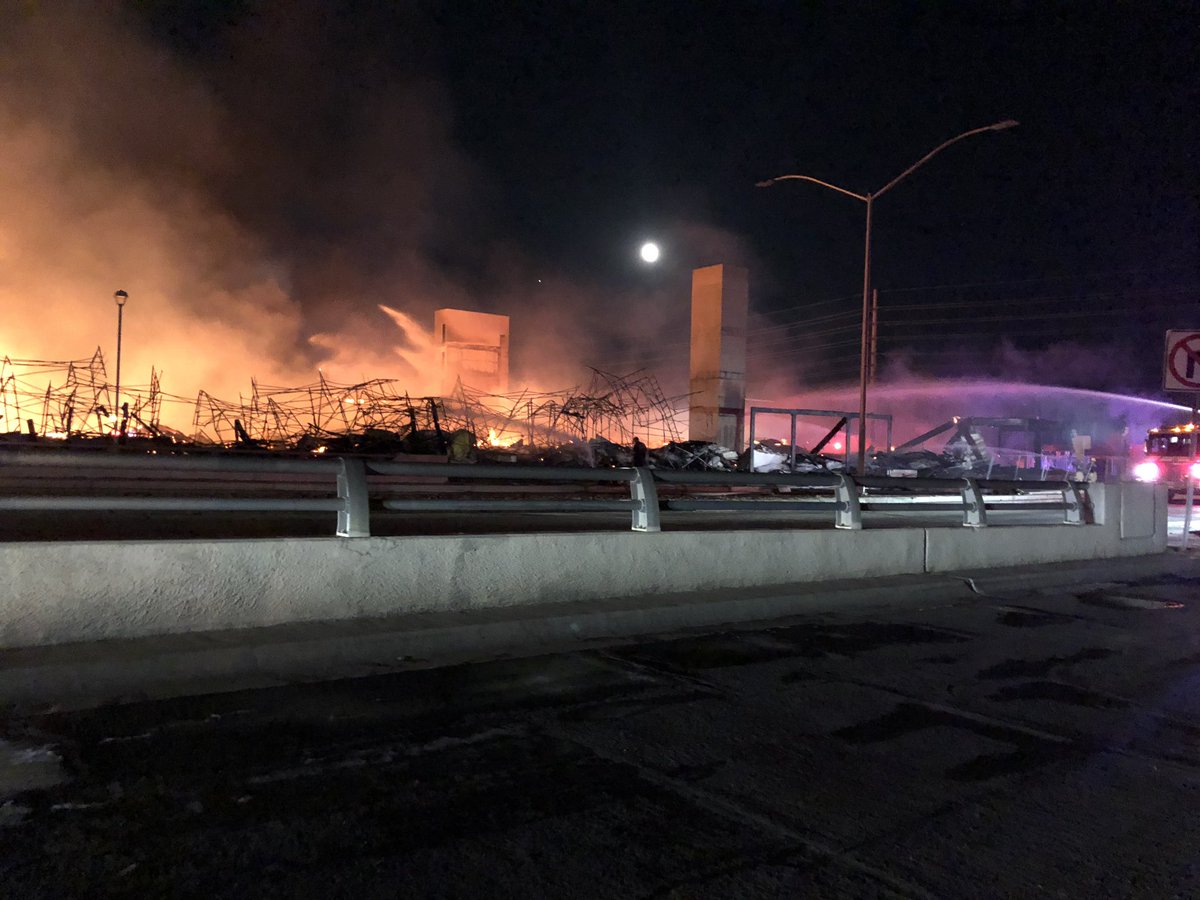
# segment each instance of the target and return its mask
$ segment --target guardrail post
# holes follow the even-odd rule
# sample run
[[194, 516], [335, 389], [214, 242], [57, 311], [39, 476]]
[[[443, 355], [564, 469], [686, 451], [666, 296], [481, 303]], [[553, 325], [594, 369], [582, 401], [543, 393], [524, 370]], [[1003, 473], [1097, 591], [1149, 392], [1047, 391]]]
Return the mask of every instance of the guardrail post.
[[343, 504], [337, 515], [337, 535], [343, 537], [370, 537], [369, 504], [366, 477], [366, 468], [364, 460], [341, 458], [341, 471], [337, 477], [337, 493]]
[[862, 517], [861, 508], [858, 497], [858, 486], [849, 476], [844, 474], [839, 477], [839, 481], [835, 488], [835, 527], [840, 529], [853, 530], [862, 530]]
[[631, 498], [640, 505], [634, 507], [632, 514], [632, 530], [643, 532], [661, 532], [660, 515], [657, 491], [652, 472], [648, 467], [634, 468], [634, 477], [630, 483]]
[[1081, 525], [1086, 524], [1085, 514], [1087, 510], [1087, 501], [1078, 485], [1073, 482], [1068, 481], [1063, 491], [1063, 497], [1065, 514], [1064, 523], [1072, 525]]
[[962, 488], [962, 497], [964, 509], [964, 517], [963, 526], [968, 527], [985, 527], [987, 523], [986, 509], [982, 492], [976, 480], [967, 477]]

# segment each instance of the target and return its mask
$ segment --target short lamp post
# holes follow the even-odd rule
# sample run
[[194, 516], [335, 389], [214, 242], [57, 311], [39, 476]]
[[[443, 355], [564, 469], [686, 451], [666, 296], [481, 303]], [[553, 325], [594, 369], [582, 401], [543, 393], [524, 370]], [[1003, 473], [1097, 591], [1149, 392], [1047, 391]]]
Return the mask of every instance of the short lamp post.
[[121, 353], [123, 317], [123, 308], [128, 299], [128, 294], [123, 290], [119, 290], [114, 293], [114, 298], [118, 311], [117, 347], [116, 352], [116, 378], [114, 408], [113, 414], [119, 428], [121, 419], [120, 410]]
[[866, 467], [866, 422], [870, 332], [870, 275], [873, 202], [923, 165], [938, 153], [951, 145], [974, 135], [991, 131], [999, 131], [1018, 126], [1018, 122], [1010, 119], [967, 131], [943, 143], [929, 152], [914, 164], [874, 193], [860, 194], [805, 175], [784, 175], [757, 183], [757, 187], [769, 187], [780, 181], [789, 180], [799, 180], [811, 182], [866, 203], [866, 221], [864, 257], [860, 354], [857, 472], [864, 475]]

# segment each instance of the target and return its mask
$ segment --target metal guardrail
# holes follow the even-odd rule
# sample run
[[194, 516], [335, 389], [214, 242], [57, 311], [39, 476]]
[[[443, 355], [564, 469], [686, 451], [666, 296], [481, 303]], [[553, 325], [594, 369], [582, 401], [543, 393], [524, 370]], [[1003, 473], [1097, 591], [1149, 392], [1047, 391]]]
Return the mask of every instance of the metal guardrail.
[[[590, 469], [432, 463], [385, 462], [355, 458], [314, 459], [213, 456], [168, 456], [59, 451], [0, 453], [0, 511], [187, 511], [336, 512], [338, 537], [370, 536], [371, 495], [375, 495], [384, 510], [413, 512], [629, 512], [632, 531], [660, 532], [660, 510], [819, 511], [830, 513], [837, 529], [861, 530], [864, 511], [940, 511], [962, 509], [964, 527], [985, 527], [988, 509], [1061, 510], [1064, 524], [1081, 525], [1089, 519], [1088, 499], [1077, 483], [1049, 482], [892, 478], [824, 473], [805, 474], [672, 471], [643, 468]], [[538, 499], [483, 494], [446, 496], [451, 478], [460, 492], [459, 482], [486, 481], [517, 494], [528, 483], [551, 482], [565, 486], [628, 485], [629, 498], [561, 497]], [[57, 492], [86, 486], [87, 491], [72, 493], [31, 493], [46, 479], [45, 472], [65, 473], [54, 486]], [[134, 479], [126, 482], [78, 477], [89, 472], [128, 474]], [[243, 496], [270, 490], [304, 494], [290, 497]], [[749, 487], [774, 489], [770, 494], [729, 494]], [[440, 496], [397, 498], [401, 489]], [[682, 496], [659, 496], [659, 485]]]
[[631, 513], [631, 527], [633, 531], [660, 532], [659, 507], [652, 471], [646, 468], [587, 469], [565, 468], [540, 468], [494, 465], [461, 465], [449, 464], [366, 462], [367, 469], [374, 474], [501, 481], [578, 483], [583, 482], [605, 482], [628, 483], [630, 494], [629, 500], [559, 499], [552, 500], [472, 499], [419, 499], [409, 500], [383, 499], [384, 509], [410, 511], [513, 511], [572, 512], [627, 510]]

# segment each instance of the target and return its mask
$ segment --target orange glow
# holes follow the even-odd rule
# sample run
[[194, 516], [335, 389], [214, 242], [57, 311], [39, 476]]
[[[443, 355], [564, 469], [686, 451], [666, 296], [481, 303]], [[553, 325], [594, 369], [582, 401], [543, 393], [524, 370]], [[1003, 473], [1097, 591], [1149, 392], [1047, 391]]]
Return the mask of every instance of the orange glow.
[[488, 428], [487, 445], [496, 448], [506, 448], [512, 446], [522, 439], [518, 436], [514, 436], [509, 433], [498, 434], [494, 428]]
[[[567, 393], [588, 380], [592, 362], [630, 372], [661, 365], [660, 334], [686, 334], [688, 311], [669, 287], [612, 290], [540, 269], [506, 238], [488, 239], [489, 276], [486, 289], [448, 274], [440, 260], [423, 254], [427, 233], [482, 235], [476, 222], [452, 217], [474, 215], [465, 201], [484, 177], [453, 142], [440, 97], [426, 107], [427, 84], [395, 85], [344, 149], [345, 168], [320, 169], [328, 184], [316, 184], [304, 158], [261, 156], [265, 149], [288, 149], [269, 121], [247, 122], [231, 92], [215, 90], [201, 71], [147, 38], [115, 4], [21, 4], [22, 12], [4, 17], [4, 64], [0, 79], [0, 195], [0, 408], [19, 399], [44, 410], [47, 380], [61, 399], [71, 394], [63, 366], [23, 366], [29, 382], [5, 381], [2, 361], [88, 361], [99, 348], [104, 359], [86, 403], [36, 416], [38, 429], [107, 434], [122, 428], [116, 414], [99, 422], [97, 408], [116, 413], [127, 402], [131, 415], [190, 439], [229, 438], [233, 418], [219, 415], [279, 390], [323, 380], [340, 386], [390, 379], [397, 407], [444, 396], [451, 416], [456, 393], [489, 410], [481, 423], [513, 421], [515, 397], [479, 397], [485, 391]], [[510, 388], [471, 381], [447, 389], [442, 380], [444, 335], [429, 328], [434, 310], [484, 308], [512, 315], [511, 341], [526, 350]], [[390, 414], [362, 395], [344, 390], [315, 397], [323, 405], [310, 422], [296, 422], [274, 406], [242, 420], [246, 428], [337, 430]], [[741, 238], [702, 223], [682, 221], [673, 225], [674, 243], [719, 255], [739, 248]], [[122, 311], [121, 390], [116, 391], [118, 313], [113, 294], [117, 287], [129, 289]], [[313, 231], [302, 224], [332, 210], [340, 227]], [[0, 419], [0, 433], [18, 433], [29, 411]], [[517, 425], [520, 438], [500, 428], [491, 445], [510, 446], [531, 432]], [[298, 187], [306, 198], [302, 222], [292, 215]], [[576, 420], [565, 420], [550, 440], [567, 439]], [[433, 186], [455, 181], [449, 204]], [[352, 240], [360, 225], [370, 227], [370, 240]], [[603, 358], [620, 345], [618, 360]], [[415, 124], [396, 132], [395, 121]]]

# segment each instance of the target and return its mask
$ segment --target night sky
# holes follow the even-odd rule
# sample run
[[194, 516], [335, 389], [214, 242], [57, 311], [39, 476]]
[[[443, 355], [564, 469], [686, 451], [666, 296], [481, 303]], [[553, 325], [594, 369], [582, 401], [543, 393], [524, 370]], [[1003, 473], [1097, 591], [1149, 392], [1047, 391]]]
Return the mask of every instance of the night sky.
[[[800, 365], [811, 382], [855, 376], [865, 207], [851, 199], [799, 181], [760, 190], [754, 182], [786, 173], [809, 174], [859, 192], [875, 191], [937, 144], [968, 129], [1013, 117], [1021, 127], [974, 137], [945, 151], [877, 203], [873, 284], [881, 291], [880, 338], [884, 372], [992, 376], [998, 366], [1026, 379], [1153, 392], [1159, 382], [1162, 330], [1200, 324], [1200, 190], [1197, 175], [1200, 9], [1192, 3], [419, 3], [137, 2], [123, 9], [123, 22], [202, 78], [238, 126], [231, 153], [246, 165], [223, 169], [210, 188], [232, 215], [292, 258], [291, 288], [300, 299], [349, 294], [395, 258], [413, 255], [482, 308], [494, 309], [541, 278], [581, 287], [592, 308], [612, 300], [614, 315], [638, 321], [640, 303], [686, 303], [690, 267], [718, 262], [745, 263], [752, 272], [751, 376]], [[686, 340], [673, 333], [658, 335], [664, 360], [686, 359]], [[645, 237], [663, 244], [664, 262], [649, 269], [635, 255]], [[314, 328], [345, 306], [313, 302], [307, 306]], [[649, 316], [650, 330], [671, 317]]]
[[[1155, 380], [1161, 328], [1194, 324], [1200, 272], [1197, 159], [1200, 88], [1195, 52], [1200, 33], [1196, 5], [1172, 4], [663, 4], [545, 4], [521, 15], [438, 15], [464, 146], [495, 175], [504, 224], [555, 264], [618, 280], [634, 233], [658, 234], [670, 246], [672, 221], [700, 217], [740, 237], [752, 269], [756, 310], [786, 310], [830, 343], [855, 343], [854, 328], [830, 334], [847, 301], [793, 309], [859, 293], [864, 206], [851, 199], [797, 181], [755, 191], [754, 182], [783, 173], [809, 174], [861, 193], [878, 189], [935, 145], [965, 130], [1011, 117], [1021, 121], [1019, 129], [975, 137], [946, 151], [876, 205], [875, 286], [881, 290], [883, 349], [947, 350], [982, 333], [1031, 348], [1073, 339], [1101, 343], [1142, 322], [1149, 383]], [[796, 342], [770, 334], [776, 362], [789, 359]], [[682, 262], [720, 261], [686, 244], [676, 250]], [[856, 364], [852, 347], [839, 372]]]

